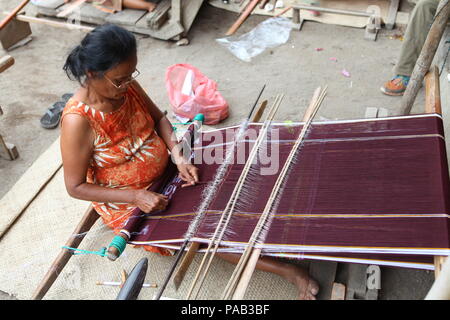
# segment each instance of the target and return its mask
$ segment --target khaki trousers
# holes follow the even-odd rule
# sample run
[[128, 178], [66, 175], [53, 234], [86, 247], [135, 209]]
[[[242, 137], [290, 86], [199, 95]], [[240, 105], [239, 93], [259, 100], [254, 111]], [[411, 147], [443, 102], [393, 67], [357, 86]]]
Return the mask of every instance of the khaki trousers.
[[412, 13], [404, 38], [398, 62], [395, 68], [396, 75], [411, 76], [413, 69], [420, 54], [432, 23], [440, 0], [410, 0], [410, 2], [417, 2], [417, 3]]

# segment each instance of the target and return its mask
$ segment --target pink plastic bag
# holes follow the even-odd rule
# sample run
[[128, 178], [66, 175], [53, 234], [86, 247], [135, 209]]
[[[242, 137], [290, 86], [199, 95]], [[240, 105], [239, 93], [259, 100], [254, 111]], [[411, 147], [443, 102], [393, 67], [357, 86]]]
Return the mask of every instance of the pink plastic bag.
[[188, 64], [176, 64], [169, 67], [166, 72], [166, 86], [169, 98], [173, 111], [178, 116], [192, 120], [197, 114], [202, 113], [205, 118], [205, 124], [216, 124], [228, 117], [228, 104], [222, 96], [217, 90], [217, 85], [215, 81], [209, 79], [205, 76], [196, 68]]

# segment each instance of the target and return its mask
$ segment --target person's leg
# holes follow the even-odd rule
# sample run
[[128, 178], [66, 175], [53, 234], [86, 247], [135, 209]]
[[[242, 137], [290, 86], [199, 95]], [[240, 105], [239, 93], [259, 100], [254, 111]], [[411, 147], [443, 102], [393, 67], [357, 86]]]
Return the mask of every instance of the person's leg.
[[435, 15], [439, 0], [420, 0], [414, 9], [404, 37], [404, 39], [397, 64], [394, 71], [396, 75], [392, 80], [384, 84], [384, 85], [381, 89], [385, 94], [392, 95], [402, 95], [406, 89], [408, 82], [421, 51], [427, 36]]
[[439, 0], [423, 0], [418, 2], [413, 11], [411, 19], [406, 30], [402, 47], [400, 53], [399, 59], [395, 69], [395, 73], [401, 75], [409, 76], [411, 75], [426, 39], [435, 15]]
[[145, 1], [146, 0], [123, 0], [123, 2], [122, 3], [125, 8], [135, 9], [148, 10], [149, 12], [153, 11], [156, 7], [156, 5], [154, 3]]
[[[318, 293], [319, 289], [317, 282], [310, 277], [307, 271], [293, 264], [284, 262], [278, 259], [262, 256], [258, 261], [256, 267], [259, 270], [276, 274], [282, 277], [286, 280], [296, 285], [299, 291], [299, 299], [304, 300], [316, 300], [315, 295]], [[231, 263], [237, 264], [241, 256], [240, 254], [222, 253], [216, 253], [217, 256]]]

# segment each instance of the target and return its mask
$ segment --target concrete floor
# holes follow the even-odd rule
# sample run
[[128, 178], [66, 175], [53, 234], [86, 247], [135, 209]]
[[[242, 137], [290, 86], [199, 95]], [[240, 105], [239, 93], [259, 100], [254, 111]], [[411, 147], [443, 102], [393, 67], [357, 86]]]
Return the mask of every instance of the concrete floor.
[[[214, 8], [205, 3], [189, 33], [190, 46], [181, 47], [169, 42], [138, 36], [140, 81], [151, 97], [162, 110], [170, 110], [164, 80], [165, 68], [176, 63], [188, 63], [197, 67], [207, 76], [218, 82], [218, 88], [230, 105], [230, 117], [217, 126], [226, 126], [238, 123], [247, 115], [262, 86], [267, 85], [262, 99], [273, 99], [276, 94], [284, 92], [285, 98], [276, 119], [283, 120], [296, 120], [301, 117], [315, 89], [319, 86], [328, 85], [328, 94], [317, 116], [321, 119], [346, 119], [363, 118], [368, 107], [386, 108], [390, 115], [398, 115], [399, 99], [382, 95], [379, 90], [382, 83], [392, 77], [392, 71], [402, 42], [393, 36], [401, 31], [383, 32], [376, 42], [363, 40], [364, 30], [309, 22], [304, 25], [302, 31], [292, 31], [288, 43], [266, 51], [248, 63], [237, 59], [214, 40], [220, 38], [236, 19], [236, 14]], [[17, 60], [14, 66], [0, 75], [0, 103], [5, 113], [0, 119], [0, 131], [5, 140], [16, 145], [21, 157], [11, 162], [0, 159], [0, 199], [33, 162], [59, 136], [59, 129], [47, 130], [40, 127], [39, 120], [47, 108], [60, 99], [62, 94], [75, 91], [77, 84], [68, 80], [62, 69], [67, 54], [84, 36], [83, 32], [71, 31], [33, 24], [33, 42], [8, 53], [0, 51], [0, 55], [9, 54]], [[431, 286], [434, 278], [432, 272], [406, 269], [382, 268], [382, 280], [381, 299], [423, 299]], [[240, 28], [237, 35], [248, 32], [267, 17], [252, 16]], [[4, 10], [13, 9], [15, 2], [0, 0], [0, 7]], [[340, 73], [345, 68], [351, 75], [348, 79]], [[413, 109], [414, 114], [421, 112], [420, 104]], [[417, 99], [423, 102], [423, 93]], [[328, 58], [337, 58], [336, 63]]]

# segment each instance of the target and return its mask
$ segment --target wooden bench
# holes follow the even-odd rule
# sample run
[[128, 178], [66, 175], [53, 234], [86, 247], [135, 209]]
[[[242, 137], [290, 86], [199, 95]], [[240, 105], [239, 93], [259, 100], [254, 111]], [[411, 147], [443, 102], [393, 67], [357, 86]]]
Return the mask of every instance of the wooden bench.
[[[5, 141], [0, 133], [0, 157], [1, 157], [8, 160], [12, 160], [16, 159], [19, 155], [16, 147], [12, 144], [5, 142]], [[1, 73], [6, 70], [14, 64], [14, 58], [10, 56], [5, 56], [0, 59], [0, 73]], [[0, 116], [1, 114], [2, 116], [3, 112], [0, 106]]]

